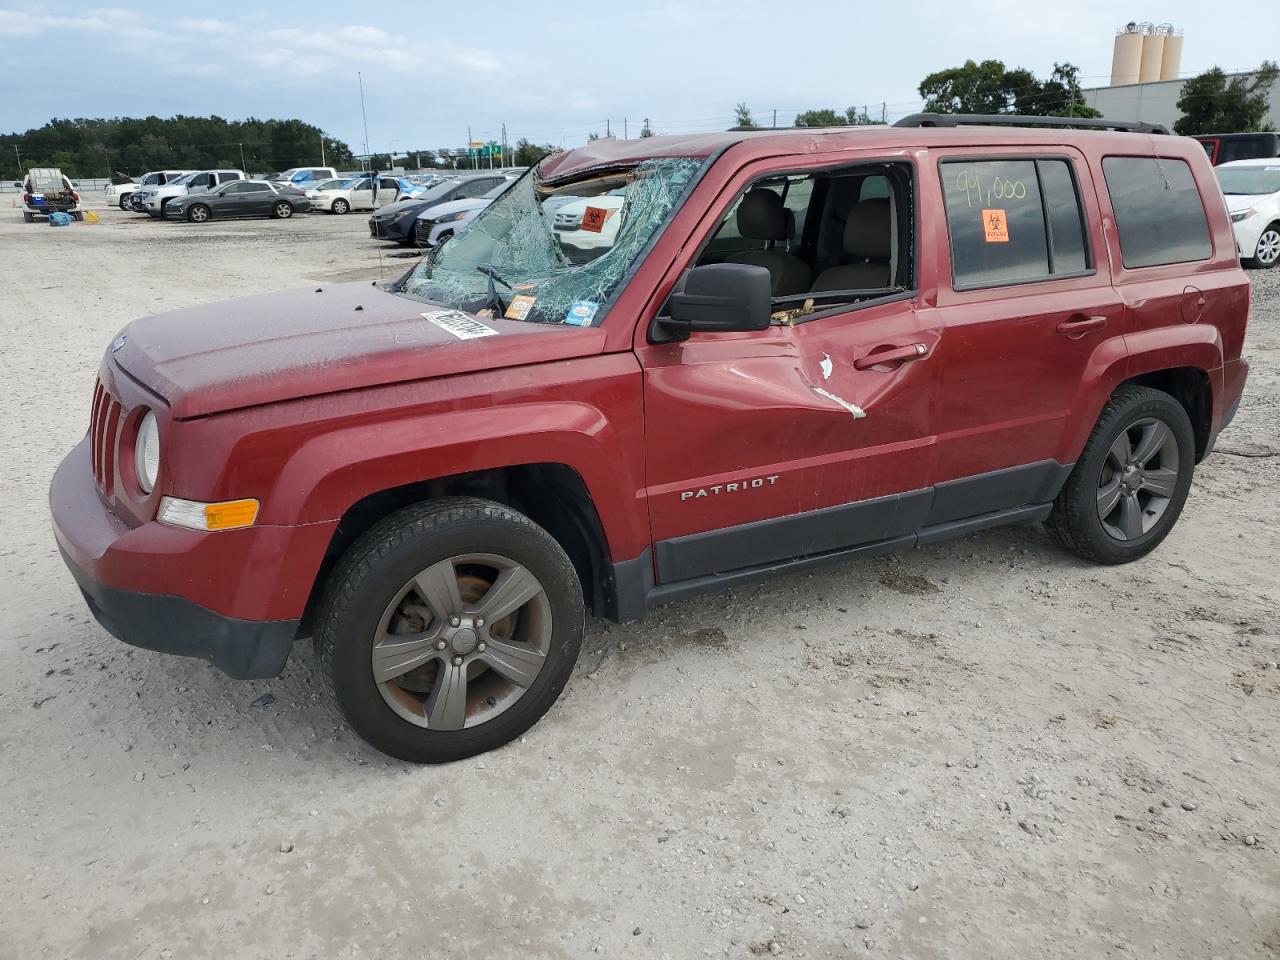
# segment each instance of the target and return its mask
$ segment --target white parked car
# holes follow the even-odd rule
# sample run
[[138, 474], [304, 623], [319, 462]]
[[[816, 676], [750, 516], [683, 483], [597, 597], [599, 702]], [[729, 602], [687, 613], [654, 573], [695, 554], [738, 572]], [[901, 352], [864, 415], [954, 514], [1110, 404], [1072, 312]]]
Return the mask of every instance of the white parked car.
[[319, 181], [313, 186], [308, 187], [305, 192], [309, 199], [314, 200], [320, 191], [324, 190], [333, 189], [344, 185], [355, 178], [352, 177], [337, 176], [339, 177]]
[[1227, 203], [1240, 256], [1251, 266], [1270, 269], [1280, 263], [1280, 158], [1264, 158], [1228, 162], [1214, 168]]
[[337, 171], [331, 167], [311, 167], [309, 168], [291, 168], [278, 174], [274, 174], [266, 178], [269, 181], [305, 192], [321, 181], [338, 178]]
[[[622, 218], [621, 211], [627, 198], [619, 191], [599, 196], [576, 199], [560, 207], [555, 212], [552, 225], [562, 244], [585, 250], [613, 247]], [[603, 221], [598, 221], [593, 211], [602, 211]]]
[[118, 206], [123, 210], [131, 209], [133, 195], [143, 190], [159, 187], [185, 176], [193, 172], [189, 170], [166, 170], [148, 172], [138, 179], [136, 183], [119, 185], [115, 196]]
[[481, 211], [510, 186], [513, 181], [505, 181], [479, 197], [450, 201], [427, 208], [418, 217], [415, 223], [415, 244], [420, 247], [433, 248], [460, 231]]
[[153, 217], [162, 219], [165, 215], [165, 208], [168, 202], [177, 197], [209, 191], [225, 183], [247, 179], [247, 174], [240, 170], [223, 169], [196, 172], [170, 182], [165, 185], [144, 190], [141, 195], [141, 202], [146, 212]]
[[323, 210], [336, 214], [344, 214], [352, 210], [374, 210], [403, 198], [401, 185], [397, 178], [390, 176], [379, 176], [376, 197], [373, 189], [372, 178], [366, 176], [346, 181], [335, 187], [315, 190], [314, 195], [308, 192], [314, 210]]

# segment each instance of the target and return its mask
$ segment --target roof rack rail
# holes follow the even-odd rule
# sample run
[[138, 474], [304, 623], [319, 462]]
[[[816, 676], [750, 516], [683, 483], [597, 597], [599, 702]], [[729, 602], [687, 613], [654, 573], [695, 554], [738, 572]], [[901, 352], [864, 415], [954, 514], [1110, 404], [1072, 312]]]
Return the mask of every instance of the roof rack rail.
[[1038, 127], [1078, 129], [1090, 129], [1168, 135], [1170, 130], [1163, 124], [1090, 118], [1047, 116], [917, 113], [902, 118], [892, 125], [899, 127], [938, 127], [975, 126]]

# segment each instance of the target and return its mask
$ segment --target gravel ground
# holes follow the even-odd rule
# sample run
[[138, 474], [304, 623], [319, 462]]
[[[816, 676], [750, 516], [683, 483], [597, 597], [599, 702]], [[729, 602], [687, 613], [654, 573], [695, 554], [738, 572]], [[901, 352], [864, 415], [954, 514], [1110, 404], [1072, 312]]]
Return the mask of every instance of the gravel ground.
[[55, 551], [44, 497], [55, 464], [86, 430], [95, 367], [112, 334], [136, 315], [254, 292], [400, 272], [404, 260], [380, 261], [360, 215], [189, 227], [104, 211], [102, 224], [50, 229], [0, 209], [0, 327], [5, 349], [0, 578], [0, 954], [17, 958], [656, 957], [1280, 957], [1279, 544], [1280, 271], [1255, 274], [1250, 385], [1237, 421], [1199, 473], [1180, 525], [1153, 556], [1124, 568], [1089, 567], [1060, 551], [1039, 527], [998, 530], [895, 558], [842, 565], [659, 610], [638, 625], [590, 624], [581, 662], [559, 705], [521, 741], [484, 757], [439, 768], [412, 768], [374, 754], [346, 729], [326, 699], [307, 646], [273, 682], [235, 683], [202, 663], [134, 650], [112, 640], [91, 619]]

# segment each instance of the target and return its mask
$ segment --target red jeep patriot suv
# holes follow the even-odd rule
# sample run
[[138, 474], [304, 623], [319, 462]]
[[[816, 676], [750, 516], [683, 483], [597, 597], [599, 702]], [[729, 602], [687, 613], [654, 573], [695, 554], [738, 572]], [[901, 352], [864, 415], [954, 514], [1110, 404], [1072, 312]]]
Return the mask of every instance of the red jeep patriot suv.
[[345, 284], [188, 309], [135, 321], [111, 344], [98, 372], [88, 434], [56, 471], [50, 497], [58, 544], [94, 615], [115, 636], [142, 647], [205, 658], [235, 678], [276, 676], [298, 637], [313, 636], [338, 705], [355, 730], [377, 748], [408, 761], [447, 761], [491, 749], [526, 731], [558, 698], [578, 655], [585, 610], [623, 621], [671, 599], [833, 559], [882, 553], [998, 525], [1045, 520], [1069, 550], [1098, 563], [1127, 563], [1154, 549], [1178, 519], [1197, 465], [1238, 408], [1248, 365], [1241, 356], [1250, 299], [1225, 206], [1201, 145], [1154, 127], [1079, 121], [917, 116], [893, 126], [817, 131], [761, 131], [599, 142], [546, 158], [420, 265], [391, 285]]

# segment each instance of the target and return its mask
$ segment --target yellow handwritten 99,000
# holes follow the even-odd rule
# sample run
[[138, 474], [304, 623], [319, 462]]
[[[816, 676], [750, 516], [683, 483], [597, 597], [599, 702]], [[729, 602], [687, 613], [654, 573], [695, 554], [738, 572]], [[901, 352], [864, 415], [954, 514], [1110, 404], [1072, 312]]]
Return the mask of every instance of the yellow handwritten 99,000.
[[981, 177], [971, 170], [963, 170], [956, 176], [955, 184], [958, 189], [964, 191], [967, 204], [971, 209], [976, 205], [980, 207], [989, 205], [993, 200], [1021, 200], [1027, 196], [1027, 189], [1023, 180], [1013, 180], [995, 176], [984, 189]]

